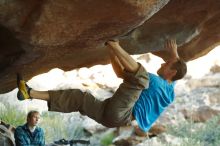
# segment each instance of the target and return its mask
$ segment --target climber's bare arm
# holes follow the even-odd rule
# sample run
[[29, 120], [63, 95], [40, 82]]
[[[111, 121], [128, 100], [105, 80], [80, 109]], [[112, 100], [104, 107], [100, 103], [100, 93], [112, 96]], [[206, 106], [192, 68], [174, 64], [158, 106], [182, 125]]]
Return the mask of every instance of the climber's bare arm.
[[135, 127], [134, 125], [134, 131], [136, 135], [143, 137], [143, 136], [147, 136], [147, 132], [142, 131], [137, 124]]
[[120, 46], [118, 41], [109, 41], [108, 40], [107, 45], [111, 46], [107, 48], [110, 48], [115, 55], [115, 57], [116, 55], [121, 64], [124, 68], [125, 70], [129, 72], [136, 73], [139, 67], [139, 65], [125, 50]]
[[176, 40], [174, 39], [169, 39], [171, 40], [167, 40], [164, 45], [164, 50], [155, 52], [153, 52], [151, 53], [160, 57], [166, 62], [169, 60], [171, 60], [178, 59], [179, 57], [178, 53], [177, 48]]
[[171, 40], [167, 40], [165, 44], [165, 50], [167, 50], [167, 51], [170, 55], [169, 54], [170, 58], [171, 59], [178, 59], [179, 57], [178, 53], [177, 48], [176, 40], [174, 39], [169, 39]]
[[134, 118], [132, 114], [132, 120], [131, 124], [134, 129], [134, 133], [139, 136], [147, 136], [147, 132], [142, 131], [139, 127], [137, 122]]
[[109, 49], [109, 53], [111, 61], [111, 64], [114, 71], [117, 76], [117, 77], [122, 78], [123, 78], [123, 69], [124, 69], [120, 62], [119, 61], [117, 57], [118, 56], [114, 56], [116, 55], [111, 51], [113, 50]]

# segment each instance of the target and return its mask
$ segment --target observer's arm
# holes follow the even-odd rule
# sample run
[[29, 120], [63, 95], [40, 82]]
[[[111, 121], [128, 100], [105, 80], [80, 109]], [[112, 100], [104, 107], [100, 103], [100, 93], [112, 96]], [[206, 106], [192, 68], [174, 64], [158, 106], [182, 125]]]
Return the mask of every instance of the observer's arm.
[[40, 142], [40, 146], [45, 146], [45, 135], [43, 130], [41, 128], [41, 135], [40, 139], [42, 139]]
[[24, 135], [23, 134], [23, 130], [19, 127], [17, 128], [16, 128], [14, 136], [15, 140], [16, 146], [28, 146], [28, 145], [25, 141]]

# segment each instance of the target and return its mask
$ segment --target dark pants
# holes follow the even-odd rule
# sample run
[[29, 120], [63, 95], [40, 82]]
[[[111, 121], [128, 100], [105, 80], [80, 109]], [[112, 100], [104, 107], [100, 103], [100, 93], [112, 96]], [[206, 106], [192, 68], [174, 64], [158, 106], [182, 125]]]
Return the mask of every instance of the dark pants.
[[107, 99], [103, 101], [97, 100], [94, 96], [87, 92], [83, 92], [78, 89], [63, 90], [55, 91], [49, 91], [50, 100], [48, 103], [49, 111], [53, 111], [62, 112], [66, 113], [79, 111], [82, 115], [86, 115], [91, 118], [107, 127], [117, 127], [130, 124], [132, 117], [132, 110], [135, 103], [138, 99], [143, 89], [148, 88], [149, 79], [148, 78], [148, 74], [141, 64], [138, 70], [135, 74], [124, 71], [124, 79], [115, 93], [112, 97]]

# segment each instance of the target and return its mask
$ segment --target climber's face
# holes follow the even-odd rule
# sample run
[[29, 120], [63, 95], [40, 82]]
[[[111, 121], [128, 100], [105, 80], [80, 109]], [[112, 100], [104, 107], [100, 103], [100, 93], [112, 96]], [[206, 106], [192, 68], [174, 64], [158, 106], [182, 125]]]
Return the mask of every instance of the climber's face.
[[166, 62], [160, 65], [162, 66], [158, 69], [157, 74], [161, 77], [166, 80], [171, 80], [174, 75], [175, 77], [176, 71], [177, 70], [172, 69], [173, 62], [174, 64], [176, 60], [170, 60]]

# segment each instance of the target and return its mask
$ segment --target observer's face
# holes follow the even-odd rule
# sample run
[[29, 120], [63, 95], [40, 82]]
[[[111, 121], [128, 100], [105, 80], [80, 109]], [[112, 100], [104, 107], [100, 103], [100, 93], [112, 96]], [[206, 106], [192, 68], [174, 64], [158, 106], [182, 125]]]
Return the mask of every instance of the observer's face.
[[31, 126], [36, 126], [38, 123], [40, 118], [40, 114], [38, 113], [33, 113], [32, 115], [28, 120], [28, 125]]

